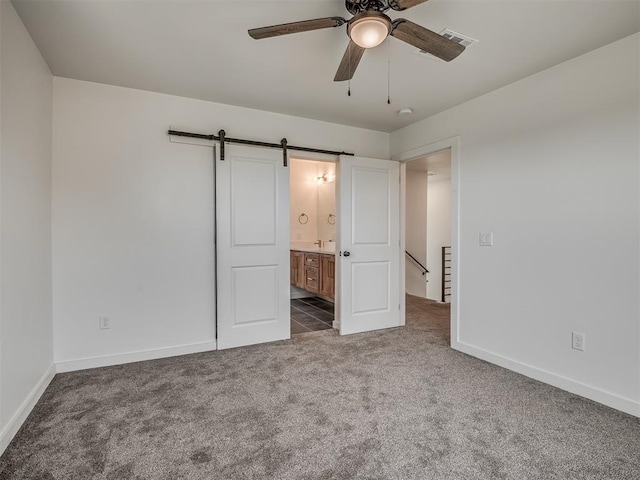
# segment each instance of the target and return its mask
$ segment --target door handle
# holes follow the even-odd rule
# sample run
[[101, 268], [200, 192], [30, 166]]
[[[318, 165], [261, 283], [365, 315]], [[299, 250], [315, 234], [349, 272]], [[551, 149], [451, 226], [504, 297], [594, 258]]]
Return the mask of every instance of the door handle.
[[343, 255], [346, 257], [350, 256], [350, 252], [348, 251], [344, 251]]

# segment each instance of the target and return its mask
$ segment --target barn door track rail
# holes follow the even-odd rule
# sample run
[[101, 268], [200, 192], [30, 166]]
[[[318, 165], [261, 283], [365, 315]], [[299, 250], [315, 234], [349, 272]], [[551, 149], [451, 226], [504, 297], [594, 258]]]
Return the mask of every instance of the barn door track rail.
[[306, 147], [288, 145], [286, 138], [281, 139], [280, 143], [273, 143], [250, 140], [227, 137], [225, 130], [219, 130], [218, 135], [212, 134], [202, 134], [179, 131], [172, 130], [168, 130], [168, 135], [201, 139], [220, 142], [220, 158], [223, 162], [225, 158], [225, 143], [231, 143], [256, 146], [270, 148], [277, 148], [283, 150], [283, 163], [286, 168], [287, 160], [288, 150], [292, 150], [333, 155], [345, 155], [354, 156], [353, 153], [335, 151]]

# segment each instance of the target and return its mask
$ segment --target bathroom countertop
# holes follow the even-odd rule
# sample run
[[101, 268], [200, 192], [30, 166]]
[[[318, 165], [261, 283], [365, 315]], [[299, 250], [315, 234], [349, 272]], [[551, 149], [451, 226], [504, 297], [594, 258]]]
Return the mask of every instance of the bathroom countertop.
[[290, 250], [306, 252], [307, 253], [317, 253], [324, 254], [335, 255], [335, 243], [330, 248], [326, 247], [320, 248], [316, 245], [311, 246], [303, 245], [301, 246], [292, 244], [290, 247]]

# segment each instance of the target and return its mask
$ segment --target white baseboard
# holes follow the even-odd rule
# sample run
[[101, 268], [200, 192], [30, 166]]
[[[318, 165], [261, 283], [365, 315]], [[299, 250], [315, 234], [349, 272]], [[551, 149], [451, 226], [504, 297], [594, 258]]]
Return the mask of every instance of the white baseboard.
[[5, 427], [0, 433], [0, 454], [1, 456], [30, 413], [55, 375], [55, 366], [52, 364], [42, 376], [27, 396]]
[[148, 360], [212, 351], [217, 349], [217, 342], [214, 340], [205, 342], [155, 349], [117, 354], [79, 359], [59, 361], [55, 363], [56, 368], [56, 372], [60, 373], [95, 368], [117, 365]]
[[452, 348], [472, 356], [542, 382], [556, 387], [635, 416], [640, 417], [640, 402], [611, 393], [553, 373], [514, 360], [462, 342], [452, 342]]

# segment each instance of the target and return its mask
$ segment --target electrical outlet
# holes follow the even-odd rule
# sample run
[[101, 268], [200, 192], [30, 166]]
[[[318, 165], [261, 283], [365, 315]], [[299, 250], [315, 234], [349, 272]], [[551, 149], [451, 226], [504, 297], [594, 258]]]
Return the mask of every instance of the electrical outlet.
[[586, 341], [586, 337], [585, 334], [577, 332], [572, 332], [572, 348], [576, 350], [583, 351], [585, 350]]
[[99, 328], [102, 329], [110, 329], [111, 325], [110, 321], [110, 317], [106, 316], [100, 316], [99, 319]]

